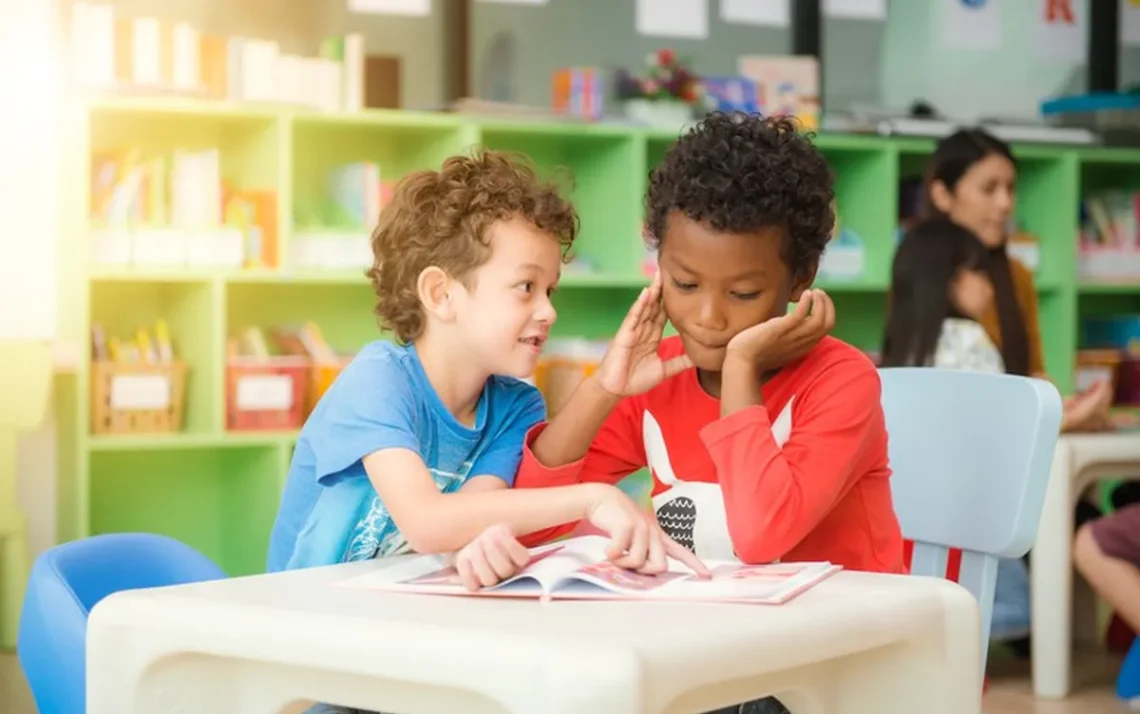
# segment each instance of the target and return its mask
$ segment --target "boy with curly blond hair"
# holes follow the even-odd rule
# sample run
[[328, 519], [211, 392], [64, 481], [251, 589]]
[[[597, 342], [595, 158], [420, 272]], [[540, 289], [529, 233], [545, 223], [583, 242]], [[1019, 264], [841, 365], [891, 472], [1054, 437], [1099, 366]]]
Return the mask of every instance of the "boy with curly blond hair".
[[500, 153], [484, 151], [447, 159], [440, 169], [415, 172], [402, 179], [372, 236], [373, 265], [368, 272], [377, 301], [375, 312], [396, 341], [377, 340], [363, 348], [324, 395], [301, 431], [270, 542], [268, 569], [273, 571], [392, 556], [405, 553], [453, 553], [465, 586], [492, 585], [525, 563], [529, 555], [514, 537], [584, 518], [611, 536], [611, 557], [624, 566], [654, 573], [665, 569], [664, 552], [701, 568], [693, 556], [665, 536], [652, 517], [615, 487], [593, 483], [546, 489], [511, 490], [527, 433], [544, 419], [544, 404], [538, 390], [521, 380], [531, 374], [557, 315], [551, 301], [564, 255], [579, 230], [576, 212], [552, 184], [540, 180], [526, 161]]

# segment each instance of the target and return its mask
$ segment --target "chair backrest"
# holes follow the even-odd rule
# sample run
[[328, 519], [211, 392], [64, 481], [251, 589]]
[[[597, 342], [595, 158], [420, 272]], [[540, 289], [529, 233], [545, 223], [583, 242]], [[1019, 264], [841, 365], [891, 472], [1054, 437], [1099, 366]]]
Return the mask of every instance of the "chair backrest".
[[1035, 539], [1061, 423], [1062, 401], [1055, 387], [1046, 380], [939, 368], [881, 368], [883, 406], [889, 439], [893, 499], [904, 537], [914, 542], [911, 574], [945, 576], [949, 548], [962, 550], [959, 582], [977, 598], [981, 607], [983, 653], [988, 646], [998, 558], [1018, 558], [1027, 553]]
[[85, 710], [86, 629], [88, 613], [103, 598], [118, 591], [204, 581], [225, 578], [225, 573], [207, 557], [181, 542], [160, 535], [131, 533], [101, 535], [62, 544], [43, 553], [34, 563], [25, 594], [18, 635], [17, 653], [40, 714], [83, 714]]

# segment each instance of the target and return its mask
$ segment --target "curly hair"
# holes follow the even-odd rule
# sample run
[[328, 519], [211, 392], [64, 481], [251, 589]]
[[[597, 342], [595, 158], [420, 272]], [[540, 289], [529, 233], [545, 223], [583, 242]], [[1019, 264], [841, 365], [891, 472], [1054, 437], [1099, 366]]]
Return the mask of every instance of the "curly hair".
[[377, 299], [375, 310], [382, 328], [392, 331], [400, 342], [409, 343], [422, 335], [426, 321], [416, 286], [422, 270], [435, 265], [469, 286], [471, 273], [491, 257], [489, 227], [496, 222], [520, 217], [559, 241], [564, 259], [579, 229], [579, 220], [573, 205], [562, 197], [558, 184], [540, 179], [531, 163], [523, 156], [481, 149], [470, 156], [454, 156], [445, 160], [439, 170], [423, 170], [406, 175], [399, 183], [389, 204], [385, 206], [371, 238], [373, 265], [367, 272]]
[[651, 174], [646, 201], [647, 239], [651, 247], [659, 248], [670, 211], [676, 211], [719, 232], [742, 234], [779, 226], [787, 233], [782, 257], [794, 276], [803, 277], [814, 269], [831, 236], [835, 223], [833, 174], [822, 155], [791, 119], [748, 114], [715, 112], [703, 119], [695, 128], [678, 140]]

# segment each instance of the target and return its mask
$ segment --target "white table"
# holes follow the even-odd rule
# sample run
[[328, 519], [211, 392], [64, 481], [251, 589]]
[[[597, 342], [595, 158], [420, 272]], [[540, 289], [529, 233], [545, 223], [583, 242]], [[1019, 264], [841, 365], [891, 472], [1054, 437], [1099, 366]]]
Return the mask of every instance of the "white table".
[[1097, 482], [1130, 473], [1140, 476], [1140, 432], [1126, 431], [1117, 433], [1064, 435], [1058, 440], [1036, 540], [1031, 553], [1030, 577], [1033, 686], [1036, 696], [1044, 698], [1064, 698], [1071, 690], [1071, 654], [1074, 641], [1090, 643], [1097, 639], [1095, 620], [1095, 599], [1082, 578], [1074, 578], [1071, 553], [1074, 533], [1074, 510], [1082, 493]]
[[370, 562], [111, 595], [94, 608], [88, 623], [88, 714], [200, 712], [258, 714], [297, 710], [302, 699], [382, 711], [538, 714], [701, 712], [775, 692], [798, 714], [939, 714], [973, 714], [980, 711], [982, 671], [978, 604], [966, 590], [942, 579], [843, 572], [779, 607], [657, 602], [553, 602], [404, 595], [331, 588], [328, 583], [383, 566]]

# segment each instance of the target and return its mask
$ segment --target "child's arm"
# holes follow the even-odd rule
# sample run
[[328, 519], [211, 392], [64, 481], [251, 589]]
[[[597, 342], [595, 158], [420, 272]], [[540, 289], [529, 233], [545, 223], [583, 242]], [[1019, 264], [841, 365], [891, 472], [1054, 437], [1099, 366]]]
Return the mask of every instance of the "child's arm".
[[[516, 490], [504, 488], [488, 488], [488, 483], [481, 477], [482, 485], [450, 494], [441, 493], [420, 456], [412, 450], [392, 448], [378, 451], [365, 457], [364, 466], [370, 481], [399, 529], [413, 550], [420, 553], [438, 553], [454, 551], [466, 545], [488, 527], [502, 523], [517, 535], [565, 523], [598, 516], [599, 511], [617, 511], [601, 515], [609, 520], [635, 520], [615, 494], [619, 490], [599, 484], [585, 484], [556, 488]], [[629, 508], [637, 509], [630, 501]]]
[[[561, 412], [550, 425], [540, 424], [533, 429], [525, 441], [521, 464], [515, 482], [516, 489], [563, 487], [585, 483], [616, 485], [622, 478], [644, 466], [646, 461], [640, 430], [639, 417], [633, 404], [623, 400], [605, 419], [600, 429], [594, 426], [593, 442], [589, 443], [586, 455], [556, 468], [547, 467], [534, 451], [534, 443], [558, 423], [570, 425], [571, 421], [562, 419], [565, 412]], [[579, 523], [565, 523], [526, 534], [522, 541], [529, 546], [538, 545], [571, 533]], [[567, 440], [576, 438], [571, 434]], [[583, 431], [589, 431], [584, 424]]]
[[[642, 290], [624, 319], [595, 373], [581, 383], [559, 414], [529, 441], [534, 458], [547, 469], [559, 469], [584, 458], [611, 413], [623, 398], [645, 392], [693, 365], [685, 354], [666, 361], [661, 360], [658, 349], [666, 319], [661, 297], [661, 273], [657, 272], [650, 286]], [[559, 475], [561, 480], [575, 481], [570, 471]]]
[[716, 467], [725, 502], [728, 530], [738, 557], [746, 563], [766, 563], [783, 557], [822, 521], [840, 499], [848, 492], [859, 474], [855, 470], [868, 446], [884, 431], [879, 377], [870, 361], [854, 360], [829, 365], [809, 388], [795, 397], [795, 418], [789, 438], [781, 447], [774, 439], [768, 413], [762, 404], [747, 405], [704, 427], [700, 435]]
[[776, 443], [762, 395], [760, 376], [806, 353], [824, 337], [834, 325], [834, 306], [822, 291], [806, 291], [794, 311], [746, 330], [730, 341], [722, 375], [722, 418], [702, 429], [701, 436], [716, 467], [724, 496], [728, 529], [738, 557], [748, 563], [770, 562], [782, 557], [816, 527], [850, 488], [858, 474], [854, 471], [867, 447], [884, 433], [879, 376], [871, 362], [860, 357], [826, 365], [807, 389], [795, 395], [795, 417], [790, 436], [782, 447]]

